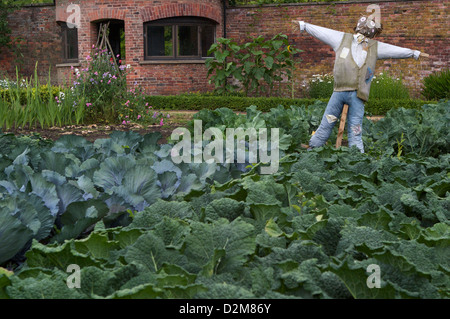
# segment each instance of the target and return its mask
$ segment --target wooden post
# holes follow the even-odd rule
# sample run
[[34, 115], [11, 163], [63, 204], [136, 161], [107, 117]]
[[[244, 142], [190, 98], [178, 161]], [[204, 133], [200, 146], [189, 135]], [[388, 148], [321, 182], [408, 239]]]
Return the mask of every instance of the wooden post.
[[336, 143], [336, 148], [338, 148], [341, 146], [342, 142], [343, 135], [345, 127], [347, 115], [348, 113], [348, 106], [349, 105], [345, 104], [344, 105], [341, 117], [338, 133]]

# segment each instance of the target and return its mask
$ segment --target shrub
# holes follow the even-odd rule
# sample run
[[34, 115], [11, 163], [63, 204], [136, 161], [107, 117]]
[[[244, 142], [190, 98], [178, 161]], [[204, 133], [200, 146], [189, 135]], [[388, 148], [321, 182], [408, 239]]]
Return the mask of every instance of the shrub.
[[93, 47], [91, 54], [86, 57], [86, 68], [74, 69], [76, 75], [76, 79], [73, 83], [70, 97], [74, 103], [74, 107], [81, 108], [85, 108], [86, 122], [97, 122], [101, 121], [110, 122], [117, 120], [117, 110], [126, 90], [126, 66], [119, 67], [114, 61], [115, 58], [108, 51]]
[[313, 79], [309, 81], [309, 95], [311, 98], [315, 98], [319, 99], [324, 98], [328, 98], [333, 94], [334, 79], [332, 74], [327, 74], [321, 75], [317, 74], [319, 75], [313, 75]]
[[168, 117], [168, 114], [167, 116], [161, 112], [153, 110], [153, 106], [146, 101], [146, 97], [142, 89], [138, 88], [131, 88], [125, 93], [124, 98], [125, 102], [120, 105], [118, 109], [118, 119], [120, 123], [126, 125], [134, 123], [143, 123], [153, 125], [157, 124], [163, 127], [164, 123], [164, 119]]
[[229, 78], [233, 78], [238, 81], [243, 90], [245, 95], [255, 94], [260, 95], [267, 92], [271, 97], [276, 87], [280, 90], [280, 83], [284, 81], [290, 82], [292, 77], [294, 65], [293, 56], [302, 51], [295, 48], [289, 44], [288, 36], [282, 34], [278, 34], [268, 40], [261, 36], [251, 38], [246, 43], [239, 45], [232, 39], [220, 38], [216, 43], [212, 45], [208, 52], [214, 56], [206, 60], [205, 64], [208, 70], [208, 77], [210, 77], [210, 83], [214, 83], [217, 93], [235, 92], [239, 89], [239, 85], [233, 85], [229, 83]]
[[375, 76], [372, 81], [371, 89], [370, 94], [370, 99], [409, 99], [410, 97], [408, 90], [402, 82], [401, 78], [395, 78], [386, 73], [380, 73], [379, 75]]
[[[46, 84], [31, 88], [31, 93], [30, 98], [35, 98], [37, 95], [41, 101], [48, 101], [51, 93], [51, 97], [60, 96], [61, 92], [63, 91], [61, 87], [57, 86], [53, 86]], [[23, 105], [29, 104], [27, 93], [28, 89], [22, 85], [18, 89], [17, 86], [9, 86], [9, 88], [0, 89], [0, 99], [5, 101], [9, 103], [11, 102], [11, 93], [16, 96], [18, 92], [19, 96], [20, 102]], [[38, 92], [38, 94], [35, 93]]]
[[91, 54], [86, 57], [86, 64], [84, 68], [74, 70], [76, 78], [67, 98], [71, 101], [76, 112], [83, 114], [83, 121], [86, 123], [97, 123], [101, 122], [112, 123], [130, 124], [134, 122], [143, 122], [162, 125], [165, 124], [161, 120], [162, 114], [158, 114], [158, 116], [148, 115], [149, 110], [144, 99], [144, 94], [143, 90], [136, 86], [129, 88], [126, 77], [133, 70], [127, 65], [121, 65], [122, 61], [118, 59], [119, 65], [115, 64], [115, 59], [121, 58], [118, 54], [115, 58], [109, 51], [97, 48], [93, 46]]
[[426, 99], [433, 100], [448, 99], [450, 96], [450, 70], [447, 69], [440, 72], [435, 73], [428, 75], [430, 76], [425, 77], [423, 81], [424, 87], [421, 93]]
[[[402, 82], [400, 78], [394, 78], [385, 73], [381, 73], [378, 75], [373, 77], [373, 81], [371, 86], [370, 99], [409, 99], [409, 92]], [[333, 92], [334, 82], [333, 74], [325, 74], [323, 75], [313, 75], [313, 79], [310, 80], [309, 85], [309, 96], [312, 98], [329, 98]]]

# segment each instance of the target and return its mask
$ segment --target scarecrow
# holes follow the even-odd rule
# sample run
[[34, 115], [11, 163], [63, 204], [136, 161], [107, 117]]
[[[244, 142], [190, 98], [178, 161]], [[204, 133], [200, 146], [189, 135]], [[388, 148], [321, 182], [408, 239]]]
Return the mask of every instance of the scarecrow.
[[336, 54], [334, 69], [334, 91], [329, 101], [319, 127], [309, 141], [309, 149], [324, 145], [330, 136], [333, 128], [341, 114], [345, 105], [348, 106], [348, 147], [355, 146], [363, 153], [364, 149], [362, 138], [362, 127], [364, 112], [364, 104], [368, 99], [377, 59], [400, 59], [413, 57], [417, 60], [421, 55], [427, 57], [428, 55], [419, 51], [396, 46], [373, 40], [377, 36], [382, 32], [382, 25], [363, 15], [358, 21], [353, 34], [334, 30], [296, 20], [292, 21], [294, 30], [306, 31], [311, 35], [332, 47]]

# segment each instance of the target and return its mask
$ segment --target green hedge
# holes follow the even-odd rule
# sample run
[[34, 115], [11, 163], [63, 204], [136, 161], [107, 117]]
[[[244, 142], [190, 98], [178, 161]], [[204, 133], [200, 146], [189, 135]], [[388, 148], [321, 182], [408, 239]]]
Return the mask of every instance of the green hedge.
[[[215, 109], [223, 107], [229, 108], [235, 111], [246, 111], [246, 108], [252, 105], [256, 105], [260, 111], [268, 111], [281, 105], [288, 107], [291, 105], [306, 106], [313, 104], [317, 99], [301, 99], [253, 97], [219, 96], [180, 95], [178, 96], [148, 96], [147, 101], [154, 109], [167, 110], [188, 110]], [[400, 100], [388, 99], [382, 100], [372, 99], [367, 102], [365, 108], [366, 113], [372, 115], [385, 115], [390, 109], [398, 107], [419, 109], [423, 104], [436, 103], [422, 100]], [[329, 99], [318, 99], [326, 103]]]
[[[0, 89], [0, 100], [4, 100], [7, 102], [11, 102], [11, 94], [14, 100], [17, 98], [17, 94], [19, 94], [21, 104], [26, 105], [27, 103], [27, 94], [31, 94], [32, 99], [36, 97], [36, 88], [20, 88], [19, 89], [15, 88], [11, 89], [11, 93], [8, 89]], [[61, 88], [57, 86], [53, 86], [49, 89], [49, 85], [40, 85], [39, 88], [39, 96], [42, 102], [50, 99], [49, 93], [51, 92], [52, 96], [58, 96], [61, 91]]]

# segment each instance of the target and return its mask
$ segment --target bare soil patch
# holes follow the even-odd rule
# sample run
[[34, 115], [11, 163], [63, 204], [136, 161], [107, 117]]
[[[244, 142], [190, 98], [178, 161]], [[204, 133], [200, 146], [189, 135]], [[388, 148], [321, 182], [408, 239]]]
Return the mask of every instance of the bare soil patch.
[[166, 112], [166, 114], [170, 114], [170, 118], [165, 121], [166, 122], [163, 126], [157, 125], [137, 125], [139, 124], [129, 125], [116, 124], [110, 125], [102, 124], [80, 125], [72, 125], [61, 127], [52, 127], [48, 128], [34, 127], [30, 128], [26, 127], [11, 128], [7, 130], [3, 130], [3, 133], [12, 133], [16, 135], [33, 135], [38, 134], [41, 138], [49, 139], [54, 141], [65, 135], [75, 135], [82, 136], [87, 140], [93, 142], [97, 139], [106, 138], [114, 131], [134, 131], [142, 135], [154, 132], [161, 132], [162, 138], [158, 143], [166, 143], [175, 128], [187, 126], [186, 124], [196, 112], [172, 111]]

